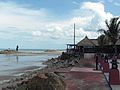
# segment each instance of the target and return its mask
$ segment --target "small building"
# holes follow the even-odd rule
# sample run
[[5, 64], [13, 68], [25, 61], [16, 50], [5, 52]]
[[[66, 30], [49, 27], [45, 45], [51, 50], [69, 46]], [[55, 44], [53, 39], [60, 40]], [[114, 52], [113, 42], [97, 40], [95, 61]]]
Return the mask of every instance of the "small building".
[[94, 57], [94, 53], [96, 52], [96, 48], [98, 45], [98, 40], [96, 39], [89, 39], [86, 35], [85, 38], [81, 40], [81, 41], [77, 43], [77, 46], [81, 48], [82, 50], [81, 54], [82, 52], [84, 56], [82, 57], [87, 58]]
[[[110, 42], [109, 45], [104, 45], [104, 47], [100, 47], [98, 43], [98, 39], [89, 39], [86, 35], [85, 38], [84, 38], [76, 44], [75, 45], [73, 44], [67, 44], [67, 52], [72, 53], [72, 54], [75, 53], [78, 55], [81, 55], [79, 56], [87, 58], [94, 57], [95, 52], [96, 53], [100, 53], [113, 54], [115, 53], [115, 49], [113, 48], [115, 48]], [[116, 45], [117, 50], [117, 54], [119, 54], [120, 52], [120, 39], [118, 39], [118, 40], [115, 45]]]
[[96, 39], [89, 39], [86, 35], [86, 37], [76, 44], [79, 46], [98, 46], [98, 40]]
[[96, 50], [95, 47], [98, 46], [98, 42], [97, 39], [89, 39], [86, 35], [86, 37], [76, 44], [75, 45], [73, 44], [67, 44], [67, 51], [69, 54], [73, 54], [73, 53], [82, 57], [84, 57], [84, 56], [92, 54], [92, 56], [94, 56], [93, 53], [97, 52], [94, 50]]

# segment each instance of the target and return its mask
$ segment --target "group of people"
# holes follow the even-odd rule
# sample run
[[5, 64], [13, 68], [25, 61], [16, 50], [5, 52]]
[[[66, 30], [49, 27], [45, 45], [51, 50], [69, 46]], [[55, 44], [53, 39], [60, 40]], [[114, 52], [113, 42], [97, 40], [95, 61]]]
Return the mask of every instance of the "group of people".
[[[118, 65], [119, 63], [117, 61], [117, 56], [115, 55], [116, 56], [112, 56], [114, 57], [110, 59], [113, 60], [109, 63], [112, 63], [112, 69], [117, 69], [118, 67], [117, 63]], [[98, 56], [101, 56], [97, 54], [95, 55], [96, 63], [96, 70], [98, 70], [98, 62], [99, 64], [98, 60]], [[108, 63], [108, 55], [105, 55], [105, 57], [102, 53], [101, 58], [104, 58], [106, 63]]]

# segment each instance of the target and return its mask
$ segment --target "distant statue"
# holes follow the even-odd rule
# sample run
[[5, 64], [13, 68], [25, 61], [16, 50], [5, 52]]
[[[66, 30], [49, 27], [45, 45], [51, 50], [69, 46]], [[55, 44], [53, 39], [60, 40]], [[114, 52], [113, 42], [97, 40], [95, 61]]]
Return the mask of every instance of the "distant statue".
[[17, 52], [19, 47], [19, 46], [17, 44], [16, 49]]

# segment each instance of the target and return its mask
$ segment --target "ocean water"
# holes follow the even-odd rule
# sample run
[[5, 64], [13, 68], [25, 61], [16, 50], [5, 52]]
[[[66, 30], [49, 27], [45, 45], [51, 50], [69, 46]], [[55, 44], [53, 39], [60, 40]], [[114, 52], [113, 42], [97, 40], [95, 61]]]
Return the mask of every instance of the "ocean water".
[[35, 69], [40, 68], [45, 66], [42, 64], [42, 63], [47, 60], [58, 56], [61, 54], [43, 54], [41, 53], [45, 51], [43, 50], [30, 50], [24, 49], [26, 50], [21, 50], [19, 51], [25, 52], [40, 53], [42, 54], [32, 55], [18, 55], [18, 56], [10, 54], [11, 55], [7, 54], [0, 54], [0, 76], [8, 75], [12, 75], [13, 73], [20, 72], [24, 69]]

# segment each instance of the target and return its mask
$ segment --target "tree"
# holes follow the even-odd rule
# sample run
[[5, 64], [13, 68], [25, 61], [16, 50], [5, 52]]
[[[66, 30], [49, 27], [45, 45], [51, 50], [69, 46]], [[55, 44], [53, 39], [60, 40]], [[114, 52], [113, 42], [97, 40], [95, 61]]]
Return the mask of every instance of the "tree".
[[104, 45], [107, 45], [108, 44], [108, 40], [106, 36], [103, 34], [101, 34], [98, 38], [99, 51], [102, 52], [103, 50]]
[[111, 43], [114, 47], [115, 45], [115, 54], [117, 52], [115, 44], [119, 38], [120, 36], [120, 22], [119, 17], [114, 17], [116, 18], [112, 18], [109, 23], [107, 20], [105, 21], [107, 28], [107, 30], [101, 29], [97, 31], [102, 32], [103, 32], [103, 36], [104, 34], [106, 39], [109, 43], [107, 44]]
[[100, 47], [103, 47], [106, 43], [106, 39], [104, 34], [103, 34], [99, 36], [98, 39], [98, 43]]

